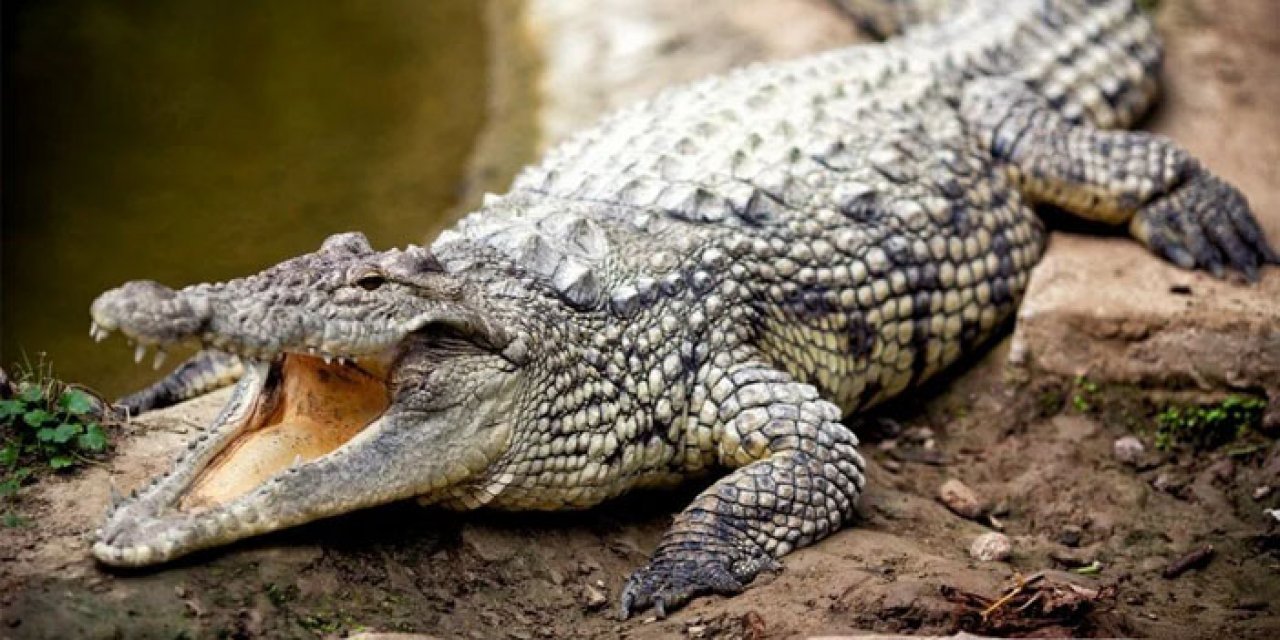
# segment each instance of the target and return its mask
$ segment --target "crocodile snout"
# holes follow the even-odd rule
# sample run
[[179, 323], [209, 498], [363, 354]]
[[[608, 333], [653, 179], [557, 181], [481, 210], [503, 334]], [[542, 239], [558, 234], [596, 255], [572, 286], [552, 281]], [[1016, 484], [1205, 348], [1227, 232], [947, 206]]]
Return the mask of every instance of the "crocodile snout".
[[145, 344], [163, 344], [181, 341], [198, 333], [208, 320], [210, 313], [208, 301], [205, 296], [189, 291], [177, 291], [153, 281], [134, 281], [100, 295], [91, 305], [91, 314], [94, 324], [90, 331], [96, 337], [103, 337], [111, 331], [119, 330], [130, 338]]

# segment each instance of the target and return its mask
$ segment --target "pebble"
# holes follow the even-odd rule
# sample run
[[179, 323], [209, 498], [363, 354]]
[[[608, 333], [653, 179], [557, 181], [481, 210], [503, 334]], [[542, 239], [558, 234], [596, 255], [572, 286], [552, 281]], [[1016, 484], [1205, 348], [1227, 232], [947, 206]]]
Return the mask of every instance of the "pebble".
[[938, 496], [940, 501], [956, 514], [969, 519], [976, 519], [983, 515], [985, 508], [983, 502], [975, 492], [962, 482], [956, 479], [949, 479], [940, 486]]
[[924, 443], [934, 438], [935, 433], [930, 427], [911, 427], [902, 432], [901, 438], [909, 442], [918, 443]]
[[586, 608], [589, 610], [597, 610], [603, 608], [607, 603], [607, 598], [603, 591], [595, 586], [588, 584], [584, 590], [584, 594], [586, 601]]
[[1152, 486], [1157, 490], [1177, 496], [1187, 484], [1187, 480], [1179, 475], [1166, 472], [1161, 472], [1152, 482]]
[[1273, 488], [1268, 485], [1261, 485], [1256, 487], [1252, 494], [1253, 500], [1262, 500], [1271, 494]]
[[1004, 561], [1010, 557], [1013, 545], [1007, 535], [995, 532], [989, 532], [978, 536], [973, 542], [969, 550], [970, 557], [983, 562]]
[[1094, 562], [1093, 558], [1082, 551], [1066, 549], [1052, 549], [1049, 553], [1049, 557], [1060, 564], [1069, 568], [1076, 568], [1089, 566]]
[[1059, 531], [1057, 536], [1058, 542], [1068, 547], [1078, 547], [1083, 536], [1083, 532], [1080, 527], [1073, 525], [1066, 525]]
[[1145, 447], [1137, 437], [1131, 435], [1122, 437], [1116, 440], [1113, 445], [1113, 455], [1119, 462], [1130, 465], [1136, 466], [1145, 452]]

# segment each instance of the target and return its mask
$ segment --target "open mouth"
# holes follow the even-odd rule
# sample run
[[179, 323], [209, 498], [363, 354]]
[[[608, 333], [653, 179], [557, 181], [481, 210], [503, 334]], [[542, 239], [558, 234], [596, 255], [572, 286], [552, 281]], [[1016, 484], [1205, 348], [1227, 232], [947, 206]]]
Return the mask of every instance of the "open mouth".
[[243, 378], [217, 420], [185, 449], [172, 470], [138, 491], [132, 498], [114, 504], [94, 546], [94, 556], [110, 566], [140, 566], [164, 561], [202, 547], [315, 519], [323, 514], [308, 514], [305, 509], [275, 520], [252, 500], [253, 495], [349, 449], [352, 442], [382, 418], [390, 405], [389, 375], [394, 349], [383, 354], [355, 359], [325, 357], [286, 352], [269, 360], [247, 361]]
[[258, 384], [257, 392], [248, 397], [241, 419], [223, 427], [232, 431], [222, 446], [190, 480], [186, 490], [173, 506], [180, 511], [197, 511], [231, 502], [285, 470], [314, 460], [339, 449], [376, 420], [390, 405], [385, 358], [327, 361], [321, 357], [287, 353], [270, 362], [251, 365]]

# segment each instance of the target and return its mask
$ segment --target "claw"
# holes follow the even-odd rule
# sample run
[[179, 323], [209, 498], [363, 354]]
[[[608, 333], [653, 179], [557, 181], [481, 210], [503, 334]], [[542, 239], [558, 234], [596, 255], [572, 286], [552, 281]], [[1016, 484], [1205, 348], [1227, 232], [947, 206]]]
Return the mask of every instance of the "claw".
[[620, 603], [618, 616], [621, 621], [627, 620], [631, 615], [634, 602], [634, 596], [629, 593], [624, 593]]
[[1247, 280], [1252, 283], [1256, 283], [1259, 278], [1259, 271], [1257, 267], [1251, 264], [1245, 264], [1242, 269]]

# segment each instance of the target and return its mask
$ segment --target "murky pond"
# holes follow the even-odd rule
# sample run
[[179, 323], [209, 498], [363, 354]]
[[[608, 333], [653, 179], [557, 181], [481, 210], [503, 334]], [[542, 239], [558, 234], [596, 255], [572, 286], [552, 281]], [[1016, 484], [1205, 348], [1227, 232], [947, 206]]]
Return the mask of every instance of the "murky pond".
[[276, 1], [261, 3], [50, 0], [11, 2], [4, 2], [4, 142], [2, 316], [0, 362], [8, 368], [46, 352], [60, 378], [85, 382], [114, 397], [156, 378], [149, 364], [134, 366], [123, 339], [95, 345], [87, 335], [89, 302], [100, 292], [130, 279], [149, 278], [174, 286], [252, 273], [284, 258], [315, 249], [328, 234], [358, 228], [379, 248], [419, 241], [441, 229], [464, 189], [467, 162], [486, 116], [485, 4], [474, 0]]

